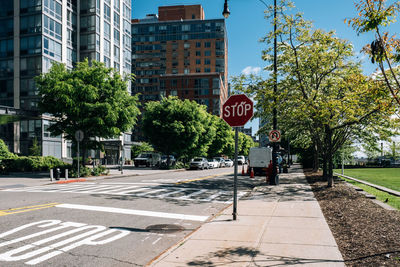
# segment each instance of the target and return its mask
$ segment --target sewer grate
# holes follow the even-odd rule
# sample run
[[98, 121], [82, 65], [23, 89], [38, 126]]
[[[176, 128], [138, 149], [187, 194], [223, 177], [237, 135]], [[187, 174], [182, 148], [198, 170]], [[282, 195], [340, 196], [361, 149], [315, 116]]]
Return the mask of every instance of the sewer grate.
[[170, 233], [179, 232], [185, 230], [185, 228], [179, 225], [171, 224], [159, 224], [155, 225], [151, 225], [147, 227], [146, 228], [147, 231], [155, 233]]

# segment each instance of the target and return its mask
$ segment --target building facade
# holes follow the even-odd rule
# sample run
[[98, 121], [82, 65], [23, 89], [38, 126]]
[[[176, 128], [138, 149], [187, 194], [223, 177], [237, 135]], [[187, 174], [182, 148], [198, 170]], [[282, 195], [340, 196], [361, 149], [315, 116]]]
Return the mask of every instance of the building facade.
[[[7, 106], [23, 110], [36, 110], [39, 99], [34, 77], [43, 72], [47, 72], [54, 61], [65, 63], [68, 68], [72, 69], [77, 62], [86, 59], [104, 62], [107, 67], [113, 67], [122, 73], [131, 74], [131, 0], [1, 0], [2, 7], [0, 11], [0, 48], [0, 105]], [[42, 155], [49, 155], [61, 158], [72, 158], [71, 143], [66, 141], [62, 136], [52, 136], [48, 130], [52, 122], [50, 116], [41, 115], [37, 118], [33, 118], [6, 124], [0, 124], [0, 138], [4, 140], [12, 152], [27, 155], [34, 139], [38, 141], [42, 148]], [[126, 140], [130, 141], [130, 137], [122, 136], [115, 139], [121, 145]], [[127, 146], [125, 155], [130, 158], [130, 146]]]
[[158, 14], [147, 15], [144, 19], [132, 19], [132, 71], [136, 76], [136, 80], [132, 86], [132, 94], [140, 94], [139, 98], [142, 103], [149, 101], [156, 101], [171, 95], [184, 99], [194, 100], [200, 104], [206, 105], [210, 113], [220, 116], [223, 102], [228, 98], [227, 55], [227, 43], [225, 23], [224, 19], [205, 19], [203, 8], [199, 5], [173, 6], [159, 7]]

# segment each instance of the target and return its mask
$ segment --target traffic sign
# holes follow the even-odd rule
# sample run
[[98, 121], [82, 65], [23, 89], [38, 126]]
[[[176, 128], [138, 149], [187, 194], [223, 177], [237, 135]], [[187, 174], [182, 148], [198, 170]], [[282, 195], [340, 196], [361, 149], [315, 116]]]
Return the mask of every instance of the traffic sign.
[[233, 95], [229, 97], [227, 101], [223, 105], [223, 112], [222, 117], [230, 126], [234, 127], [238, 127], [243, 126], [252, 118], [253, 114], [253, 101], [249, 99], [246, 95], [243, 94], [239, 95]]
[[279, 130], [271, 130], [269, 133], [269, 141], [272, 142], [280, 142], [281, 136], [281, 134]]
[[76, 141], [81, 142], [83, 140], [84, 136], [84, 134], [82, 130], [77, 130], [75, 133], [75, 137]]

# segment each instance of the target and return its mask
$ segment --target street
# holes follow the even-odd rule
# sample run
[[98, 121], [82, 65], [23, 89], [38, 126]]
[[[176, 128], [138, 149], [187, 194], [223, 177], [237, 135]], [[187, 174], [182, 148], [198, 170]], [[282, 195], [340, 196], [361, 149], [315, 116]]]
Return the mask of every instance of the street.
[[[87, 182], [60, 184], [47, 184], [35, 186], [25, 186], [19, 183], [0, 190], [0, 266], [11, 266], [31, 265], [40, 266], [142, 266], [173, 245], [200, 226], [226, 206], [232, 204], [233, 168], [221, 168], [211, 170], [167, 171], [154, 174], [133, 176], [120, 178], [102, 179]], [[259, 182], [246, 176], [238, 176], [238, 198], [243, 197]]]

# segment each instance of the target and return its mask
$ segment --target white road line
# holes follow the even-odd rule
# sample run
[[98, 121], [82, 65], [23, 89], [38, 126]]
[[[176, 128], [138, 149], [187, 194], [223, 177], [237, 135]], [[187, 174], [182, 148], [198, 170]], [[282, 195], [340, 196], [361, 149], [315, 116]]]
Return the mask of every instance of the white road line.
[[161, 240], [161, 237], [160, 237], [151, 244], [154, 245], [160, 240]]
[[219, 192], [216, 193], [212, 195], [206, 199], [203, 200], [205, 201], [210, 201], [216, 198], [218, 198], [216, 197], [223, 195]]
[[164, 188], [161, 189], [158, 189], [149, 191], [147, 192], [136, 194], [136, 196], [144, 196], [153, 194], [157, 192], [160, 192], [168, 190]]
[[180, 189], [169, 192], [164, 194], [158, 195], [159, 198], [164, 198], [169, 195], [179, 193], [188, 189], [184, 188], [182, 189]]
[[117, 189], [115, 186], [115, 189], [104, 191], [99, 192], [99, 193], [108, 194], [114, 194], [122, 189], [124, 189], [125, 192], [128, 189], [138, 188], [138, 186], [119, 186]]
[[194, 196], [199, 195], [207, 191], [206, 189], [202, 189], [196, 192], [194, 192], [190, 194], [179, 197], [178, 199], [184, 199], [182, 200], [188, 199]]
[[159, 185], [159, 183], [150, 183], [145, 182], [141, 183], [100, 183], [103, 185]]
[[115, 193], [113, 194], [118, 195], [134, 195], [129, 193], [133, 192], [136, 192], [150, 189], [147, 187], [143, 187], [141, 188], [129, 190], [126, 190]]
[[207, 216], [190, 215], [171, 213], [158, 212], [141, 210], [136, 210], [117, 208], [110, 207], [92, 206], [85, 205], [69, 204], [61, 204], [54, 207], [65, 208], [83, 210], [95, 211], [104, 212], [124, 214], [133, 215], [144, 216], [155, 217], [175, 219], [178, 219], [194, 221], [203, 221], [207, 220]]

